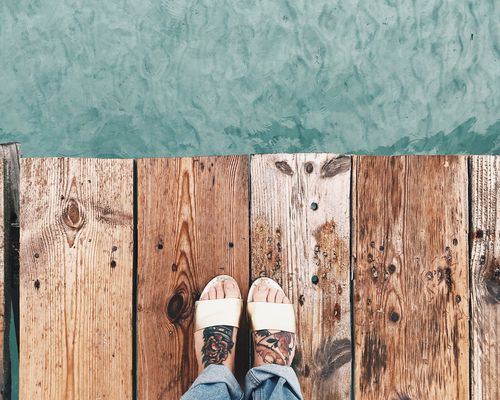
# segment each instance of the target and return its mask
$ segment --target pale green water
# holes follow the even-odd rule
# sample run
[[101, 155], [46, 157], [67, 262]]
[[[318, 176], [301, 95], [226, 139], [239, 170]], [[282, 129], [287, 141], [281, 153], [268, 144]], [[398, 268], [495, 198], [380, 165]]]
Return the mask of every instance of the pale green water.
[[392, 154], [407, 153], [500, 153], [500, 4], [497, 0], [345, 1], [332, 0], [290, 1], [105, 0], [1, 0], [0, 5], [0, 141], [20, 141], [24, 156], [57, 156], [134, 157], [265, 152], [320, 152]]
[[497, 0], [345, 1], [330, 0], [286, 1], [106, 0], [1, 0], [0, 9], [0, 141], [21, 141], [25, 156], [69, 155], [126, 157], [292, 151], [321, 151], [369, 153], [500, 153], [500, 4]]

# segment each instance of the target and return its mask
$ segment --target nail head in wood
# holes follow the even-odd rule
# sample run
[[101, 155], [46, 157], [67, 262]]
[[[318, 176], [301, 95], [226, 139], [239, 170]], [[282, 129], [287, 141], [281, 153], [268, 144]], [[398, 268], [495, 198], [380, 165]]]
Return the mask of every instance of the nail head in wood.
[[398, 313], [396, 312], [391, 312], [390, 317], [391, 321], [396, 322], [400, 319], [400, 317]]

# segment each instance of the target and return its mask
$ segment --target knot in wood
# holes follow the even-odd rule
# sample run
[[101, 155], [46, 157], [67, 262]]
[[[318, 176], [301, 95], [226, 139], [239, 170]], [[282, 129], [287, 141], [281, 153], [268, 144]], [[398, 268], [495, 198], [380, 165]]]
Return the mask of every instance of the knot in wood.
[[63, 222], [69, 227], [73, 229], [80, 229], [84, 223], [83, 212], [78, 201], [72, 198], [70, 198], [66, 204], [66, 206], [63, 212]]
[[286, 161], [278, 161], [274, 163], [276, 164], [275, 165], [278, 170], [284, 174], [289, 176], [293, 176], [294, 172], [292, 168], [290, 166]]
[[183, 296], [181, 293], [177, 292], [170, 298], [167, 304], [166, 309], [166, 313], [168, 318], [170, 322], [174, 323], [182, 319], [182, 315], [185, 308], [185, 301]]
[[493, 304], [500, 304], [500, 269], [497, 265], [492, 271], [490, 275], [485, 282], [488, 295], [487, 299], [488, 303]]

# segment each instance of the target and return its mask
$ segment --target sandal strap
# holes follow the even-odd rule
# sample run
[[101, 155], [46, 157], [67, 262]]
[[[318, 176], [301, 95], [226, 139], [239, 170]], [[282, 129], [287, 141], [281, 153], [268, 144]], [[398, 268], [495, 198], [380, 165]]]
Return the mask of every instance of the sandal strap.
[[195, 301], [195, 331], [197, 331], [211, 326], [222, 325], [232, 326], [238, 328], [243, 305], [243, 300], [240, 298], [226, 298], [222, 299], [206, 300]]
[[279, 330], [294, 333], [296, 332], [295, 319], [295, 313], [293, 304], [274, 303], [262, 302], [251, 302], [247, 304], [248, 314], [250, 321], [252, 331], [267, 329], [268, 330]]

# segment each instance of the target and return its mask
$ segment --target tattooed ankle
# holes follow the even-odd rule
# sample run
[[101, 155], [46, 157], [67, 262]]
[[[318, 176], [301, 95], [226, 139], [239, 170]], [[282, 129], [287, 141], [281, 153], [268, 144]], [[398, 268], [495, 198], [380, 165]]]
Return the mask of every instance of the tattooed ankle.
[[202, 353], [202, 361], [205, 367], [212, 364], [222, 365], [226, 360], [234, 347], [234, 343], [232, 339], [233, 331], [233, 326], [219, 325], [205, 328], [203, 332], [203, 337], [204, 343], [201, 351]]
[[260, 357], [263, 363], [283, 365], [291, 365], [291, 358], [295, 345], [294, 341], [295, 337], [293, 333], [282, 331], [258, 330], [253, 333], [254, 339], [254, 344], [256, 356]]

